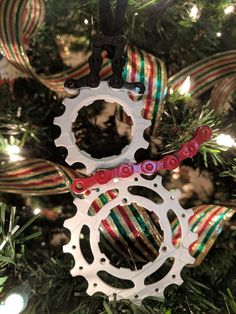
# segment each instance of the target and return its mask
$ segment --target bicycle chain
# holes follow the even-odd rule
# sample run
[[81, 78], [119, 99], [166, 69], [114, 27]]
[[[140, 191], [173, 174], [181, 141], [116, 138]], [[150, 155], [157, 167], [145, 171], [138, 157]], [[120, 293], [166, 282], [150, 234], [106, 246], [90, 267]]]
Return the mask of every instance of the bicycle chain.
[[101, 185], [105, 184], [113, 179], [120, 178], [126, 178], [136, 173], [141, 174], [148, 175], [152, 175], [161, 170], [172, 170], [178, 167], [184, 159], [191, 158], [195, 156], [199, 150], [201, 145], [207, 141], [211, 138], [212, 134], [211, 128], [206, 125], [197, 128], [193, 137], [191, 140], [181, 145], [181, 149], [173, 154], [167, 155], [162, 158], [158, 161], [152, 160], [145, 160], [141, 162], [136, 164], [130, 163], [123, 163], [116, 167], [108, 169], [103, 169], [95, 171], [91, 176], [83, 178], [76, 178], [73, 182], [71, 187], [73, 192], [78, 195], [84, 192], [90, 188], [97, 185]]

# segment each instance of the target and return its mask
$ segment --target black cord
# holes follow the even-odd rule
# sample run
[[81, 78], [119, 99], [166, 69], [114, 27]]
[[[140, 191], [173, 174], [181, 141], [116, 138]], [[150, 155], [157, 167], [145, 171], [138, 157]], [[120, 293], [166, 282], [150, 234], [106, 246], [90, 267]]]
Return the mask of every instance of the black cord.
[[105, 35], [109, 36], [123, 34], [123, 26], [125, 19], [125, 14], [128, 3], [128, 0], [117, 0], [117, 3], [115, 11], [115, 15], [113, 16], [110, 0], [99, 0], [99, 7], [100, 31]]

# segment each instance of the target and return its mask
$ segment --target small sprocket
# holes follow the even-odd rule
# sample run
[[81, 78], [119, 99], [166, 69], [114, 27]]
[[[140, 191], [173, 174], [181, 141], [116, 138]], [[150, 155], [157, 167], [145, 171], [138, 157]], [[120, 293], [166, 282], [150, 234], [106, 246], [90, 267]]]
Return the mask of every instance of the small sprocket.
[[[147, 148], [149, 143], [144, 139], [143, 134], [145, 129], [150, 126], [151, 121], [143, 118], [141, 114], [143, 107], [142, 101], [132, 100], [128, 94], [129, 91], [125, 89], [112, 89], [106, 81], [101, 81], [99, 86], [96, 88], [85, 87], [80, 89], [79, 95], [73, 98], [66, 98], [63, 102], [66, 108], [64, 113], [60, 116], [54, 119], [54, 124], [59, 126], [61, 130], [61, 134], [55, 141], [56, 146], [62, 146], [66, 148], [68, 152], [66, 159], [66, 162], [70, 165], [77, 162], [81, 162], [85, 165], [87, 174], [91, 173], [98, 168], [110, 168], [124, 162], [130, 162], [134, 161], [134, 155], [137, 150], [141, 148]], [[99, 159], [93, 157], [86, 152], [79, 149], [76, 144], [76, 140], [72, 130], [72, 126], [76, 119], [79, 110], [97, 100], [105, 100], [106, 102], [115, 103], [121, 105], [126, 114], [131, 117], [133, 123], [131, 132], [132, 138], [130, 144], [124, 148], [118, 156], [111, 156]]]

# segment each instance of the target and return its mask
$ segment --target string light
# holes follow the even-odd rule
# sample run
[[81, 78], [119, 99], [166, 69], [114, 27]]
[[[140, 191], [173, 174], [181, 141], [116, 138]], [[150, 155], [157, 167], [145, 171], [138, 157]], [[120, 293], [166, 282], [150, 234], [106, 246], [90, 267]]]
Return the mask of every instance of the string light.
[[191, 83], [190, 76], [188, 76], [183, 83], [179, 88], [178, 91], [180, 94], [180, 95], [184, 95], [183, 96], [188, 94], [191, 86]]
[[137, 16], [138, 14], [138, 12], [135, 12], [134, 15]]
[[9, 145], [7, 148], [7, 152], [9, 156], [10, 161], [14, 161], [12, 162], [16, 161], [21, 160], [21, 156], [19, 156], [20, 151], [20, 147], [19, 147], [16, 145]]
[[225, 14], [230, 14], [234, 12], [234, 6], [232, 5], [227, 6], [224, 10]]
[[31, 292], [31, 288], [28, 281], [26, 281], [13, 288], [6, 297], [5, 300], [0, 303], [0, 314], [18, 314], [22, 312], [26, 307], [28, 303], [29, 297]]
[[221, 37], [222, 35], [222, 33], [221, 32], [217, 32], [216, 35], [217, 37]]
[[229, 148], [235, 146], [236, 148], [236, 143], [235, 141], [230, 135], [220, 134], [216, 139], [217, 144], [222, 146], [229, 147]]
[[197, 6], [195, 4], [191, 9], [189, 15], [192, 20], [195, 21], [198, 19], [199, 15], [199, 10]]
[[25, 307], [25, 301], [22, 295], [16, 293], [12, 293], [14, 294], [11, 294], [6, 298], [5, 303], [0, 306], [0, 313], [9, 314], [17, 314], [21, 312]]
[[41, 209], [39, 208], [35, 208], [33, 212], [36, 216], [37, 215], [41, 213]]
[[84, 24], [87, 24], [85, 25], [89, 24], [89, 23], [88, 19], [84, 19]]

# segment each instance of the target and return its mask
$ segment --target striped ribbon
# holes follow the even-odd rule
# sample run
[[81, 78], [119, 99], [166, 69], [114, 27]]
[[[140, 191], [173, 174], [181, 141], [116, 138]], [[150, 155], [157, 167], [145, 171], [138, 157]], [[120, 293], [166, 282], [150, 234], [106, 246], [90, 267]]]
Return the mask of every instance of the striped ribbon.
[[[100, 223], [100, 227], [103, 243], [111, 252], [115, 252], [127, 260], [139, 262], [145, 262], [152, 261], [158, 256], [162, 238], [160, 234], [156, 217], [151, 214], [143, 208], [134, 203], [126, 206], [119, 205], [112, 209], [110, 215]], [[16, 193], [30, 195], [47, 195], [71, 192], [71, 183], [79, 174], [75, 171], [57, 164], [40, 159], [31, 159], [17, 162], [3, 166], [0, 170], [0, 192]], [[197, 241], [190, 247], [190, 252], [196, 259], [196, 264], [200, 264], [205, 257], [221, 231], [224, 224], [236, 212], [233, 209], [214, 205], [204, 205], [193, 208], [194, 214], [189, 221], [191, 230], [198, 233], [199, 237]], [[93, 201], [89, 210], [90, 215], [94, 215], [107, 203], [117, 196], [118, 190], [110, 190], [102, 194]], [[181, 241], [181, 229], [178, 219], [172, 222], [172, 239], [173, 245], [178, 246]]]
[[230, 100], [230, 96], [236, 91], [236, 74], [235, 76], [229, 77], [225, 79], [222, 79], [219, 83], [215, 85], [214, 89], [212, 91], [210, 102], [211, 107], [216, 110], [220, 112], [224, 112], [225, 110], [225, 106], [224, 106], [227, 101]]
[[0, 191], [3, 192], [23, 194], [34, 195], [46, 195], [66, 193], [70, 191], [70, 186], [74, 178], [78, 177], [78, 173], [70, 169], [48, 161], [40, 159], [33, 159], [31, 160], [26, 160], [12, 163], [1, 167], [0, 172]]
[[215, 86], [211, 98], [211, 104], [213, 108], [221, 108], [230, 95], [235, 91], [236, 85], [236, 50], [229, 51], [218, 53], [206, 58], [191, 65], [185, 68], [168, 79], [170, 87], [174, 90], [178, 90], [182, 85], [189, 75], [191, 83], [190, 87], [189, 94], [194, 97], [198, 97]]
[[[224, 225], [235, 213], [235, 209], [214, 205], [204, 205], [193, 208], [194, 214], [189, 221], [191, 231], [198, 233], [198, 240], [190, 246], [190, 252], [193, 257], [195, 257], [195, 265], [199, 265], [204, 259], [213, 245], [221, 231]], [[180, 225], [178, 221], [174, 221], [172, 225], [173, 239], [173, 244], [178, 245], [181, 240], [181, 229]]]
[[[106, 248], [112, 253], [116, 252], [116, 256], [121, 256], [126, 260], [146, 263], [153, 260], [158, 256], [162, 238], [157, 227], [158, 223], [153, 215], [149, 215], [147, 210], [133, 203], [127, 206], [118, 206], [112, 209], [110, 215], [100, 223], [101, 237]], [[195, 259], [195, 265], [199, 265], [204, 259], [213, 245], [221, 231], [224, 225], [232, 216], [235, 212], [235, 209], [214, 205], [204, 205], [193, 208], [194, 215], [189, 219], [190, 230], [194, 232], [198, 233], [198, 240], [190, 246], [190, 253]], [[95, 215], [104, 205], [116, 197], [118, 192], [117, 190], [108, 190], [105, 194], [101, 194], [91, 205], [89, 210], [91, 215]], [[175, 219], [171, 225], [172, 229], [172, 242], [175, 247], [179, 246], [181, 242], [181, 228], [179, 220]]]
[[215, 54], [214, 55], [197, 62], [185, 68], [176, 74], [169, 78], [169, 83], [172, 88], [176, 91], [182, 85], [188, 76], [190, 76], [191, 84], [189, 92], [191, 95], [196, 97], [202, 94], [211, 88], [217, 83], [221, 80], [227, 77], [236, 76], [236, 50], [232, 50]]
[[[0, 0], [0, 43], [1, 53], [18, 69], [26, 75], [37, 79], [50, 89], [60, 93], [64, 93], [64, 81], [71, 78], [78, 79], [89, 73], [89, 65], [87, 61], [80, 64], [76, 67], [54, 75], [45, 77], [37, 75], [30, 64], [25, 47], [25, 43], [30, 39], [30, 37], [36, 34], [38, 29], [44, 20], [45, 14], [45, 5], [44, 0]], [[162, 104], [165, 93], [167, 81], [166, 76], [166, 71], [163, 62], [147, 53], [130, 46], [127, 47], [127, 64], [124, 73], [124, 77], [131, 82], [136, 81], [142, 81], [146, 87], [146, 91], [143, 98], [144, 106], [143, 115], [145, 119], [159, 120], [162, 110]], [[100, 75], [102, 79], [108, 78], [112, 73], [110, 60], [105, 59]]]

